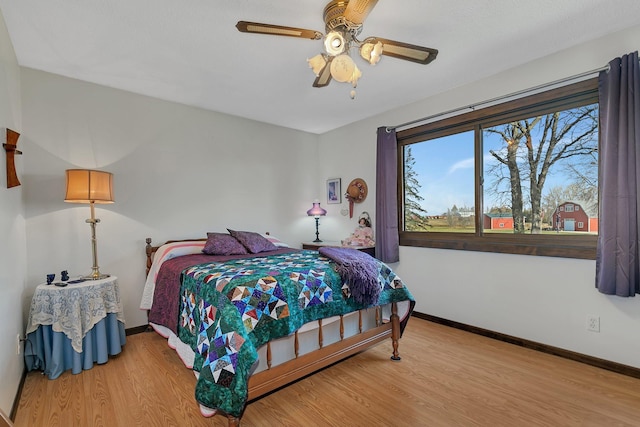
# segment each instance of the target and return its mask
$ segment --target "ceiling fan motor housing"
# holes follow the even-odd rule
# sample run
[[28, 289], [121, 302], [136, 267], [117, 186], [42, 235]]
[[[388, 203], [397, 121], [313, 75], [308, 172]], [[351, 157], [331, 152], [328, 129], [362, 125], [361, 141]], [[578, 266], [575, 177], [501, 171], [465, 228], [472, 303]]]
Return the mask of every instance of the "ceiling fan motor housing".
[[343, 16], [349, 2], [348, 0], [333, 0], [328, 3], [324, 10], [323, 16], [325, 23], [325, 28], [327, 33], [336, 30], [356, 36], [359, 35], [362, 30], [362, 24], [355, 24], [349, 21]]

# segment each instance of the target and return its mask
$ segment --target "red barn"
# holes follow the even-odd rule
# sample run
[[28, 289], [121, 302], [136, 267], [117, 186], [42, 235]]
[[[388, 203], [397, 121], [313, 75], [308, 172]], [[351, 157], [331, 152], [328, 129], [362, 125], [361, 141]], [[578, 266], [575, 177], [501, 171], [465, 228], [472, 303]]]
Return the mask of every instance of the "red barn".
[[597, 213], [584, 208], [587, 204], [568, 201], [570, 202], [561, 203], [556, 209], [553, 215], [553, 229], [557, 231], [572, 231], [598, 233], [598, 220]]
[[513, 218], [511, 213], [485, 213], [483, 216], [483, 230], [489, 230], [491, 229], [496, 230], [513, 230], [514, 226]]

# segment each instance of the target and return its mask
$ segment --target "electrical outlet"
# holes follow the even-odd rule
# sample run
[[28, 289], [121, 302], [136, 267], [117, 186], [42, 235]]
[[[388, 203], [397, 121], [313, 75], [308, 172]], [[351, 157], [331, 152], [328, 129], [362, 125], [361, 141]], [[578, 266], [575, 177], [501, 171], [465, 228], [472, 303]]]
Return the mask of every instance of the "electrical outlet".
[[588, 316], [587, 319], [587, 330], [589, 331], [596, 332], [600, 332], [600, 318], [597, 316]]
[[22, 340], [20, 334], [17, 335], [16, 348], [16, 354], [19, 355], [21, 354], [21, 344]]

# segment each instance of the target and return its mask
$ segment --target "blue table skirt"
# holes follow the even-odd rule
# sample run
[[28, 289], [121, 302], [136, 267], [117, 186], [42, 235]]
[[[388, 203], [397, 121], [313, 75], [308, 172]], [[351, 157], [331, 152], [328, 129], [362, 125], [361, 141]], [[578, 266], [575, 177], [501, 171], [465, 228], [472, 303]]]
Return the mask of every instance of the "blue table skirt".
[[72, 373], [76, 374], [92, 368], [94, 363], [102, 364], [107, 362], [109, 355], [115, 355], [120, 353], [126, 341], [124, 323], [117, 321], [117, 313], [109, 313], [107, 317], [98, 322], [83, 338], [82, 353], [78, 353], [72, 348], [71, 341], [63, 332], [53, 332], [51, 325], [40, 325], [37, 330], [27, 335], [27, 339], [25, 343], [25, 360], [26, 366], [29, 371], [37, 369], [42, 370], [51, 379], [55, 379], [68, 369], [72, 369]]

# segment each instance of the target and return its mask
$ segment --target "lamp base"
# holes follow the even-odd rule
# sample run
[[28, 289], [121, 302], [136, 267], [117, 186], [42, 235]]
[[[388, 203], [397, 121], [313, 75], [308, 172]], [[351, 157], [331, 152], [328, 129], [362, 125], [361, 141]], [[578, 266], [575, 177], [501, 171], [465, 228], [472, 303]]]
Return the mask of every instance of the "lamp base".
[[104, 279], [110, 277], [110, 274], [97, 273], [99, 274], [95, 275], [97, 274], [91, 274], [84, 276], [82, 276], [83, 279], [88, 280], [99, 280]]
[[317, 243], [321, 242], [323, 241], [319, 239], [319, 217], [317, 216], [315, 216], [316, 235], [316, 239], [312, 242]]

